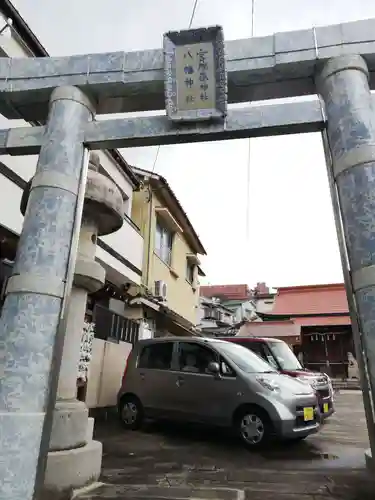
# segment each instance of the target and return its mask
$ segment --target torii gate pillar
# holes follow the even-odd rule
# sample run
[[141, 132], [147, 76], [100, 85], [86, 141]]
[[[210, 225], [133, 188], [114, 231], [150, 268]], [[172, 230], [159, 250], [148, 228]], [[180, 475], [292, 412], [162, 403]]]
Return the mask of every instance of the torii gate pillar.
[[[327, 117], [328, 135], [331, 154], [333, 175], [339, 201], [352, 285], [358, 316], [360, 336], [365, 356], [364, 363], [368, 373], [370, 394], [371, 411], [373, 412], [373, 399], [375, 387], [375, 115], [369, 87], [369, 72], [365, 61], [360, 55], [344, 55], [329, 60], [323, 68], [317, 80], [318, 91], [324, 99]], [[367, 451], [366, 457], [371, 463], [371, 454]]]

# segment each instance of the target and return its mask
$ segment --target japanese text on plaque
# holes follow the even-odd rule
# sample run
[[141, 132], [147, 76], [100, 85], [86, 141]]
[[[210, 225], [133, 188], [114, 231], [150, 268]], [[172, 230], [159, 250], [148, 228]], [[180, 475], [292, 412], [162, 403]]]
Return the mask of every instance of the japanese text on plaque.
[[216, 80], [214, 58], [213, 43], [200, 43], [176, 47], [176, 72], [177, 94], [177, 108], [182, 111], [215, 108], [216, 104]]

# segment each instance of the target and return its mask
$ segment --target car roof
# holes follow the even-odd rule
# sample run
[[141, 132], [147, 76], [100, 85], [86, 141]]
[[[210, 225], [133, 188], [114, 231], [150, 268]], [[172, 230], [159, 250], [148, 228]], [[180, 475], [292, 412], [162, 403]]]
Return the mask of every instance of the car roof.
[[230, 337], [219, 337], [220, 340], [224, 340], [228, 341], [237, 340], [255, 341], [268, 342], [272, 342], [279, 343], [284, 342], [283, 340], [274, 338], [272, 337], [264, 337], [244, 336], [234, 336]]
[[207, 337], [189, 337], [183, 336], [179, 337], [175, 336], [171, 337], [172, 336], [166, 336], [164, 337], [160, 337], [142, 340], [137, 343], [144, 344], [172, 342], [189, 342], [204, 343], [223, 342], [223, 340], [215, 338]]

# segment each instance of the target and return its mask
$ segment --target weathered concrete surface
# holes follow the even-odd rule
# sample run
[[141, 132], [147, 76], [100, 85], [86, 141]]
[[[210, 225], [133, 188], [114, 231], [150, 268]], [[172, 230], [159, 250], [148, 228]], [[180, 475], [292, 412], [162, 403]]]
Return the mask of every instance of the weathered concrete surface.
[[348, 379], [342, 380], [338, 379], [334, 379], [333, 378], [332, 383], [334, 390], [338, 391], [343, 390], [361, 390], [360, 383], [359, 379]]
[[[49, 119], [44, 141], [38, 161], [20, 238], [12, 276], [9, 280], [0, 323], [1, 361], [2, 372], [0, 382], [0, 499], [27, 500], [34, 498], [34, 490], [42, 474], [48, 446], [52, 408], [50, 403], [54, 402], [64, 337], [64, 332], [58, 327], [64, 305], [64, 296], [70, 293], [68, 276], [71, 259], [71, 244], [83, 154], [82, 134], [83, 124], [93, 118], [91, 103], [78, 88], [59, 88], [52, 94]], [[15, 481], [15, 470], [20, 473]]]
[[[370, 447], [374, 453], [375, 446], [374, 422], [372, 404], [375, 399], [375, 341], [374, 332], [375, 310], [375, 248], [373, 236], [373, 229], [375, 222], [375, 131], [374, 108], [369, 83], [369, 68], [364, 58], [358, 55], [341, 55], [326, 62], [316, 79], [317, 89], [324, 101], [327, 120], [327, 132], [332, 162], [332, 172], [337, 191], [337, 195], [351, 279], [349, 285], [352, 290], [348, 295], [354, 294], [354, 302], [351, 306], [351, 313], [357, 315], [358, 327], [354, 329], [354, 335], [361, 376], [362, 386], [368, 388], [364, 402], [370, 436]], [[367, 361], [363, 367], [363, 356]], [[340, 222], [337, 228], [340, 232]]]
[[250, 453], [231, 437], [222, 431], [164, 424], [151, 423], [140, 432], [124, 432], [116, 420], [100, 423], [96, 428], [96, 439], [102, 439], [104, 448], [102, 480], [103, 486], [80, 497], [89, 500], [130, 498], [139, 499], [192, 499], [311, 500], [335, 499], [352, 500], [374, 500], [375, 481], [370, 479], [365, 468], [364, 450], [369, 446], [360, 391], [344, 391], [337, 396], [337, 412], [322, 428], [320, 433], [311, 437], [305, 442], [293, 446], [277, 445], [266, 451]]
[[[0, 113], [9, 118], [19, 118], [19, 113], [27, 120], [36, 120], [45, 118], [49, 96], [53, 88], [63, 85], [75, 85], [92, 95], [98, 103], [97, 113], [102, 114], [164, 109], [164, 72], [163, 49], [142, 51], [105, 53], [52, 58], [0, 58]], [[315, 94], [314, 78], [316, 66], [319, 62], [344, 54], [361, 54], [365, 58], [372, 72], [375, 68], [375, 19], [370, 19], [348, 23], [274, 34], [264, 37], [230, 41], [225, 44], [228, 73], [228, 103], [241, 102]]]
[[[85, 127], [85, 144], [92, 150], [116, 147], [131, 147], [222, 140], [250, 137], [270, 136], [284, 134], [317, 132], [323, 129], [323, 121], [322, 112], [318, 100], [308, 100], [304, 102], [286, 103], [280, 104], [247, 106], [243, 109], [229, 110], [225, 123], [210, 124], [200, 127], [195, 124], [182, 127], [174, 127], [165, 115], [133, 118], [110, 119], [92, 122]], [[0, 154], [18, 155], [37, 154], [43, 141], [45, 126], [25, 127], [0, 130]]]

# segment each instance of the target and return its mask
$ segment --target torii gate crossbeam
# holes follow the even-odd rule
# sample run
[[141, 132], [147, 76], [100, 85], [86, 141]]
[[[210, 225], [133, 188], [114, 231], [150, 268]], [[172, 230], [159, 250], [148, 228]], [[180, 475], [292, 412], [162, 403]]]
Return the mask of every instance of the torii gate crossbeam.
[[[0, 58], [0, 113], [9, 118], [32, 120], [46, 119], [50, 95], [54, 88], [66, 85], [75, 85], [94, 98], [97, 104], [96, 114], [104, 114], [164, 109], [164, 84], [163, 49], [130, 52], [123, 52], [43, 58]], [[228, 72], [228, 103], [237, 103], [316, 94], [314, 81], [317, 67], [332, 57], [349, 54], [361, 54], [365, 59], [370, 72], [370, 89], [375, 88], [373, 73], [375, 69], [375, 19], [360, 21], [292, 32], [278, 33], [268, 36], [226, 42], [226, 64]]]
[[[354, 291], [354, 301], [350, 302], [352, 315], [358, 316], [359, 331], [353, 331], [358, 341], [357, 356], [362, 359], [362, 341], [367, 370], [370, 390], [375, 391], [375, 128], [374, 105], [370, 90], [374, 86], [375, 56], [375, 19], [226, 43], [230, 103], [319, 94], [325, 103], [310, 102], [251, 107], [247, 110], [231, 110], [222, 125], [176, 126], [163, 117], [153, 117], [93, 122], [94, 113], [115, 113], [164, 109], [163, 54], [161, 50], [127, 53], [96, 54], [61, 58], [9, 59], [0, 57], [0, 113], [11, 119], [21, 118], [31, 121], [48, 121], [45, 127], [4, 130], [0, 132], [0, 151], [12, 154], [40, 154], [30, 194], [15, 265], [15, 278], [8, 289], [0, 324], [3, 376], [0, 381], [0, 497], [5, 500], [32, 500], [36, 482], [43, 474], [49, 439], [50, 401], [56, 397], [56, 383], [50, 388], [48, 380], [55, 380], [61, 354], [54, 348], [62, 342], [58, 332], [58, 324], [65, 299], [71, 263], [71, 242], [76, 226], [79, 195], [82, 190], [83, 161], [85, 149], [163, 144], [323, 130], [326, 126], [333, 183], [332, 193], [337, 191], [339, 216], [335, 219], [338, 227], [342, 222], [348, 261], [347, 286]], [[364, 396], [372, 453], [375, 453], [374, 418], [369, 396], [365, 391]], [[14, 464], [24, 472], [20, 480]], [[75, 472], [82, 462], [69, 469]]]
[[[178, 128], [174, 127], [166, 116], [155, 116], [101, 120], [87, 123], [83, 132], [85, 144], [90, 150], [188, 143], [256, 137], [315, 132], [320, 131], [324, 128], [324, 119], [321, 106], [317, 100], [305, 102], [253, 106], [240, 110], [229, 110], [225, 123], [209, 124], [204, 125], [200, 124], [185, 125]], [[44, 126], [37, 127], [24, 127], [0, 130], [0, 154], [23, 155], [38, 154], [43, 141], [45, 130]]]

